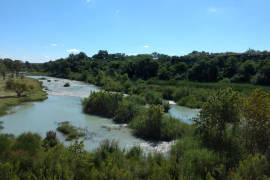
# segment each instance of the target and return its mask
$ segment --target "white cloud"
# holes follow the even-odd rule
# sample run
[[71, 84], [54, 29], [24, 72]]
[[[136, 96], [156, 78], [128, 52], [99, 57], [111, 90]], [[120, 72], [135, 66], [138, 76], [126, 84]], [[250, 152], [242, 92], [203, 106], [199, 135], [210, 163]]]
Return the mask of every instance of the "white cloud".
[[56, 43], [52, 43], [51, 46], [56, 47], [58, 45]]
[[69, 49], [67, 50], [66, 51], [66, 52], [71, 53], [78, 53], [80, 51], [76, 49]]
[[92, 0], [86, 0], [87, 4], [88, 3], [92, 2]]
[[142, 46], [146, 49], [148, 49], [150, 47], [147, 45]]
[[217, 11], [217, 9], [212, 7], [213, 8], [209, 8], [208, 11], [208, 12], [212, 13], [216, 13]]

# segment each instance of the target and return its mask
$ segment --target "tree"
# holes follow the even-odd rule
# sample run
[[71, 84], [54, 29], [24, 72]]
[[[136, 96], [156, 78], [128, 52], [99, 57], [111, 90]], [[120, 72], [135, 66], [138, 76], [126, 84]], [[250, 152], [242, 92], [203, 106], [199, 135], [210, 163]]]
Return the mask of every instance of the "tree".
[[188, 65], [185, 63], [184, 62], [180, 62], [180, 63], [173, 65], [171, 68], [174, 74], [179, 74], [180, 75], [186, 72], [188, 68]]
[[199, 116], [195, 121], [197, 131], [201, 136], [203, 143], [208, 147], [217, 151], [225, 153], [228, 158], [229, 167], [235, 165], [241, 157], [242, 153], [242, 150], [240, 146], [238, 135], [239, 134], [238, 129], [241, 117], [241, 102], [240, 95], [236, 92], [229, 88], [224, 90], [220, 90], [214, 95], [209, 97], [208, 101], [203, 106]]
[[17, 78], [19, 76], [19, 72], [22, 71], [23, 63], [21, 61], [17, 60], [16, 59], [13, 63], [13, 67]]
[[240, 81], [245, 82], [249, 82], [251, 77], [251, 76], [256, 74], [256, 64], [255, 62], [251, 60], [248, 60], [243, 63], [241, 65], [239, 69], [239, 72], [241, 76], [242, 74], [242, 79], [241, 77]]
[[15, 91], [18, 97], [21, 97], [23, 92], [27, 91], [28, 89], [28, 87], [26, 83], [18, 80], [10, 79], [6, 82], [6, 87], [4, 87], [8, 90], [10, 90]]
[[244, 122], [242, 123], [245, 129], [244, 137], [245, 137], [247, 149], [249, 149], [251, 153], [257, 153], [255, 152], [265, 153], [270, 147], [270, 101], [269, 94], [265, 92], [260, 89], [257, 89], [253, 91], [253, 92], [248, 98], [244, 100], [243, 107]]
[[93, 57], [93, 58], [98, 59], [107, 59], [109, 54], [108, 55], [108, 51], [106, 50], [99, 50], [98, 54], [95, 54]]
[[6, 66], [2, 63], [0, 65], [0, 72], [3, 78], [4, 81], [6, 77], [7, 70]]
[[240, 110], [241, 105], [240, 96], [237, 92], [233, 91], [230, 87], [224, 90], [220, 90], [214, 95], [209, 97], [208, 101], [203, 106], [199, 116], [195, 121], [196, 126], [198, 131], [201, 135], [204, 142], [208, 146], [217, 150], [221, 150], [224, 146], [226, 134], [227, 133], [226, 129], [230, 123], [230, 127], [234, 130], [240, 121]]
[[237, 62], [237, 58], [232, 56], [233, 57], [230, 57], [226, 60], [224, 70], [224, 77], [226, 77], [231, 78], [237, 71], [237, 66], [238, 66]]

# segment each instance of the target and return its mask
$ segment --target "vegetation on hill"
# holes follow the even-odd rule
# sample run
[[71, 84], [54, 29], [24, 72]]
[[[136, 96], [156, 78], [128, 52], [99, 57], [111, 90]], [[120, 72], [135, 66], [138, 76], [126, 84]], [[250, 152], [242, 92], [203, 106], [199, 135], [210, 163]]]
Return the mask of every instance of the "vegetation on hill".
[[[88, 82], [100, 86], [105, 90], [125, 93], [128, 94], [135, 94], [146, 98], [149, 104], [160, 104], [162, 97], [166, 99], [173, 100], [180, 105], [196, 108], [201, 108], [208, 96], [221, 88], [231, 87], [242, 95], [246, 96], [257, 87], [252, 85], [270, 85], [270, 62], [270, 52], [266, 51], [259, 51], [249, 50], [244, 53], [221, 53], [193, 52], [185, 56], [169, 56], [162, 54], [155, 53], [148, 55], [128, 56], [124, 54], [110, 54], [106, 51], [99, 51], [96, 55], [89, 57], [84, 53], [72, 54], [65, 58], [60, 59], [42, 64], [25, 64], [24, 67], [29, 71], [44, 73], [48, 75], [78, 80]], [[269, 88], [261, 87], [269, 93]]]

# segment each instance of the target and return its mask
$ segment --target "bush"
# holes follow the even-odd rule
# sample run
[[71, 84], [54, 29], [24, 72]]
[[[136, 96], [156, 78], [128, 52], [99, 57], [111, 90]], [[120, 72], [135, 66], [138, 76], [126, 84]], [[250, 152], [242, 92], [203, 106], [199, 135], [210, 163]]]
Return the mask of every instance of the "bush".
[[6, 88], [8, 90], [10, 90], [15, 91], [18, 97], [21, 97], [23, 92], [27, 91], [28, 90], [28, 86], [25, 82], [17, 80], [11, 79], [9, 79], [6, 83], [5, 89]]
[[43, 142], [43, 146], [47, 147], [46, 146], [48, 145], [50, 147], [54, 147], [57, 143], [56, 134], [57, 133], [53, 131], [49, 131], [46, 133], [46, 137]]
[[133, 119], [132, 123], [131, 121], [131, 126], [134, 130], [135, 135], [146, 139], [156, 140], [160, 140], [161, 138], [161, 133], [162, 119], [164, 111], [162, 107], [159, 105], [151, 105], [151, 106], [149, 109], [141, 111], [139, 115]]
[[270, 174], [269, 172], [269, 168], [270, 168], [267, 160], [266, 157], [258, 154], [254, 155], [250, 155], [244, 160], [239, 163], [239, 167], [236, 170], [236, 172], [233, 172], [231, 176], [232, 176], [232, 179], [238, 179], [236, 178], [247, 179], [264, 179], [265, 176]]
[[103, 116], [104, 117], [110, 118], [114, 117], [115, 113], [119, 106], [122, 101], [123, 97], [121, 94], [108, 92], [100, 91], [102, 92], [92, 92], [89, 97], [89, 98], [84, 99], [83, 104], [83, 109], [85, 113]]
[[137, 95], [131, 95], [124, 98], [126, 99], [126, 100], [131, 102], [132, 103], [140, 105], [145, 105], [146, 103], [146, 101], [144, 97]]
[[21, 150], [26, 152], [30, 154], [28, 155], [33, 155], [37, 153], [41, 148], [41, 138], [38, 134], [26, 133], [22, 133], [17, 139], [14, 146], [13, 145], [13, 150], [17, 150], [15, 151]]
[[[78, 139], [78, 138], [83, 136], [85, 135], [82, 131], [82, 130], [73, 126], [68, 123], [70, 122], [62, 122], [58, 123], [59, 127], [56, 129], [61, 132], [66, 136], [66, 140], [69, 141], [74, 139]], [[47, 135], [48, 137], [48, 134]]]
[[164, 116], [162, 120], [161, 135], [161, 139], [167, 141], [174, 140], [181, 137], [186, 134], [189, 130], [189, 125], [185, 124], [186, 123], [181, 122], [178, 120], [169, 116]]
[[162, 91], [162, 95], [163, 99], [170, 100], [174, 99], [173, 98], [173, 95], [175, 91], [175, 88], [171, 87], [165, 87], [167, 88], [163, 88]]
[[163, 106], [165, 114], [166, 113], [168, 113], [170, 108], [170, 104], [167, 102], [163, 102]]
[[68, 82], [64, 84], [64, 87], [70, 87], [70, 82], [69, 84]]
[[217, 154], [201, 146], [198, 138], [192, 137], [185, 137], [179, 140], [178, 140], [176, 144], [171, 148], [170, 157], [170, 164], [174, 165], [171, 170], [176, 177], [175, 179], [182, 179], [178, 177], [188, 177], [191, 179], [204, 179], [209, 174], [213, 176], [217, 179], [224, 179], [225, 174], [226, 170], [222, 164], [222, 162], [219, 158]]
[[162, 106], [158, 105], [151, 105], [148, 109], [144, 109], [131, 121], [130, 125], [133, 130], [134, 130], [134, 134], [139, 137], [146, 139], [155, 140], [164, 140], [169, 141], [175, 139], [184, 135], [186, 126], [175, 119], [170, 117], [164, 116], [164, 110]]
[[128, 123], [136, 116], [139, 111], [139, 106], [129, 101], [125, 100], [119, 105], [119, 106], [115, 113], [115, 115], [113, 119], [114, 122], [119, 123]]
[[153, 91], [148, 91], [145, 95], [146, 102], [149, 104], [153, 104], [155, 105], [162, 104], [162, 101], [161, 94]]

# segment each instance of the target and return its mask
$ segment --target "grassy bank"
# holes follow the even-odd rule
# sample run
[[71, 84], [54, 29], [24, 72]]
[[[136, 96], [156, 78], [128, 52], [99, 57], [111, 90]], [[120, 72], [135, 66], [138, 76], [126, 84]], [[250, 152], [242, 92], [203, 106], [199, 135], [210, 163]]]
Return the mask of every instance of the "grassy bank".
[[45, 100], [47, 98], [47, 94], [42, 90], [42, 83], [35, 79], [29, 78], [18, 79], [19, 81], [24, 83], [29, 87], [27, 91], [24, 92], [22, 97], [17, 97], [15, 92], [14, 92], [10, 90], [5, 90], [5, 85], [7, 80], [2, 80], [1, 76], [0, 79], [0, 116], [1, 116], [6, 114], [8, 109], [12, 106], [18, 105], [24, 102], [39, 101]]

